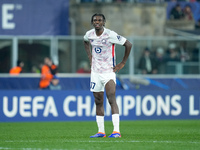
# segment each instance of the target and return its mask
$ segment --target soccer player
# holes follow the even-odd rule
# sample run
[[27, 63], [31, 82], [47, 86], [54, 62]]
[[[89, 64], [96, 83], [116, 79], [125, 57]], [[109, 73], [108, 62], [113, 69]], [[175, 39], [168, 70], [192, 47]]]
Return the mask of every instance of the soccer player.
[[[103, 104], [104, 100], [104, 89], [105, 89], [108, 100], [111, 107], [112, 115], [112, 120], [114, 128], [113, 133], [108, 137], [112, 138], [116, 138], [121, 137], [119, 126], [120, 119], [119, 118], [119, 111], [118, 106], [116, 102], [115, 91], [116, 93], [116, 76], [115, 72], [119, 72], [124, 66], [127, 60], [131, 50], [132, 44], [125, 38], [119, 35], [115, 32], [104, 27], [106, 20], [104, 14], [94, 14], [91, 19], [91, 24], [95, 27], [85, 33], [84, 38], [84, 44], [91, 66], [91, 77], [90, 90], [93, 94], [95, 99], [96, 109], [96, 120], [98, 128], [98, 133], [90, 137], [91, 138], [106, 137], [104, 126], [104, 108]], [[123, 59], [119, 64], [115, 65], [115, 44], [123, 45], [125, 48], [125, 53]], [[90, 44], [92, 48], [91, 51]]]

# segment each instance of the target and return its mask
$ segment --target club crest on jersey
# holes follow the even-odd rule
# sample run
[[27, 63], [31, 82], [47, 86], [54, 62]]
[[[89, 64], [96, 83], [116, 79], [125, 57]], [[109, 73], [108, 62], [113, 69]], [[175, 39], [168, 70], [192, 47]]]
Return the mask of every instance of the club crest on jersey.
[[118, 40], [120, 41], [121, 40], [121, 36], [119, 35], [117, 35]]
[[96, 53], [101, 53], [102, 49], [99, 47], [95, 47], [94, 49]]
[[106, 44], [106, 40], [104, 39], [102, 39], [101, 43], [104, 44]]
[[94, 40], [90, 40], [91, 44]]

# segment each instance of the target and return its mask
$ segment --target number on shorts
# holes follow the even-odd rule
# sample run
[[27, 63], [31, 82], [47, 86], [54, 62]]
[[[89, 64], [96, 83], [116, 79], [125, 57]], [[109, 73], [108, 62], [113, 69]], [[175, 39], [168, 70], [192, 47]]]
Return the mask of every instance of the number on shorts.
[[90, 84], [90, 88], [93, 89], [94, 89], [94, 88], [96, 84], [95, 82], [91, 82]]

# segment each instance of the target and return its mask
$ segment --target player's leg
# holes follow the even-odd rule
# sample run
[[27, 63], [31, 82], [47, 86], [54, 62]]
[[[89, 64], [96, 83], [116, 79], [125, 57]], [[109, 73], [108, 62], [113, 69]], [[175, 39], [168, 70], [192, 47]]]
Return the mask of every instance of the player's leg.
[[106, 137], [104, 125], [104, 108], [103, 104], [104, 98], [104, 92], [93, 92], [94, 98], [95, 98], [96, 110], [96, 120], [98, 128], [98, 133], [93, 136], [91, 136], [91, 138], [102, 137]]
[[96, 120], [98, 128], [98, 133], [93, 136], [91, 136], [91, 138], [104, 137], [106, 137], [104, 126], [104, 109], [103, 105], [104, 97], [104, 86], [101, 82], [99, 75], [99, 74], [92, 72], [91, 73], [91, 87], [90, 91], [93, 92], [94, 97], [96, 106]]
[[104, 122], [104, 108], [103, 104], [104, 98], [104, 92], [93, 92], [94, 98], [95, 98], [96, 110], [96, 119], [98, 127], [98, 132], [105, 133]]
[[112, 80], [111, 80], [107, 82], [105, 86], [106, 94], [106, 95], [108, 99], [108, 101], [111, 107], [112, 114], [119, 114], [119, 111], [118, 106], [116, 102], [116, 95], [115, 97], [116, 87], [115, 82]]
[[115, 91], [116, 93], [116, 85], [114, 81], [112, 80], [111, 80], [107, 82], [105, 86], [106, 91], [106, 95], [108, 99], [109, 103], [111, 107], [112, 114], [112, 118], [113, 126], [114, 126], [113, 133], [108, 137], [114, 137], [112, 138], [121, 137], [120, 131], [119, 128], [119, 121], [120, 123], [119, 114], [119, 110], [116, 100]]
[[96, 115], [99, 116], [104, 116], [104, 108], [103, 104], [104, 98], [104, 92], [93, 92], [94, 98], [95, 98], [96, 110]]

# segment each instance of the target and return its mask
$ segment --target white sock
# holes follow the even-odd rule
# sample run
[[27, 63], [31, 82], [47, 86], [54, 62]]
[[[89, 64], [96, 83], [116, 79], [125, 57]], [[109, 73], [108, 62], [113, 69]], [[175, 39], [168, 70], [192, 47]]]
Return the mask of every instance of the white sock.
[[104, 116], [96, 116], [96, 120], [98, 128], [98, 132], [100, 132], [105, 133], [104, 124]]
[[120, 119], [119, 118], [119, 114], [113, 114], [112, 116], [112, 120], [114, 128], [114, 130], [112, 131], [120, 132], [119, 127], [119, 123]]

